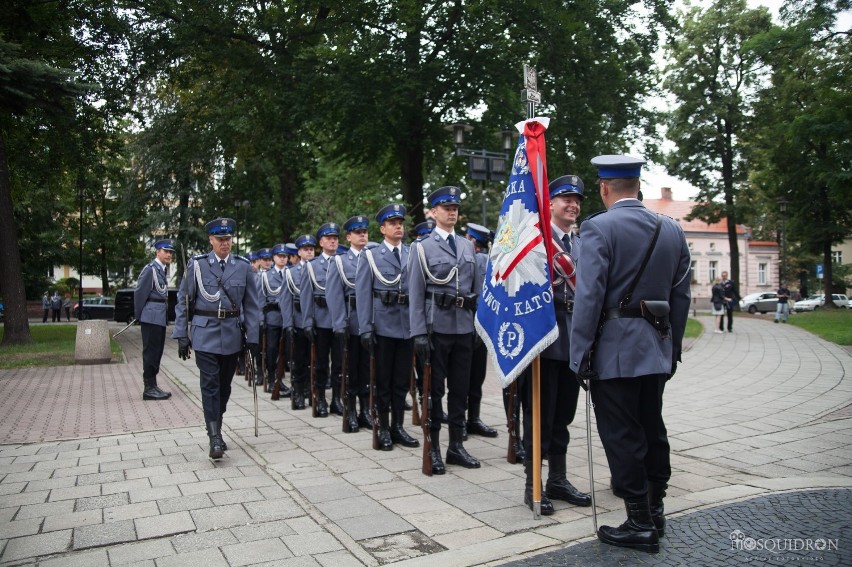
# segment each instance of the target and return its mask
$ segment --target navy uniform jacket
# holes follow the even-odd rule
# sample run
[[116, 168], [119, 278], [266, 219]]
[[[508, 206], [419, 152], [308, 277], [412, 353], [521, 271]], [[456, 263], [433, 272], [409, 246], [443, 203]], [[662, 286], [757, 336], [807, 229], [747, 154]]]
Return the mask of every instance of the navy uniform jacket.
[[[559, 285], [553, 287], [554, 305], [556, 312], [556, 318], [559, 334], [555, 342], [542, 352], [542, 358], [565, 361], [569, 360], [569, 353], [571, 322], [571, 316], [566, 309], [566, 301], [574, 301], [574, 293], [565, 281]], [[571, 254], [576, 261], [580, 252], [580, 239], [575, 234], [571, 238], [572, 247]], [[561, 240], [557, 239], [554, 231], [554, 245], [559, 247], [556, 251], [567, 251]]]
[[[386, 305], [378, 298], [374, 297], [374, 291], [390, 291], [407, 295], [409, 286], [409, 272], [407, 268], [411, 251], [410, 246], [400, 243], [401, 255], [399, 263], [392, 253], [384, 242], [370, 251], [378, 272], [386, 281], [392, 281], [402, 272], [402, 277], [396, 285], [388, 286], [377, 279], [366, 256], [359, 261], [356, 277], [356, 300], [360, 334], [372, 332], [380, 336], [401, 339], [411, 338], [409, 323], [409, 303], [402, 304], [394, 303]], [[362, 255], [369, 251], [364, 250]]]
[[279, 304], [282, 315], [282, 326], [285, 328], [292, 327], [300, 329], [304, 329], [304, 310], [302, 307], [303, 302], [300, 285], [302, 274], [305, 270], [303, 261], [298, 264], [287, 267], [285, 273], [285, 284], [284, 288], [279, 296]]
[[[167, 327], [167, 301], [168, 297], [167, 280], [163, 267], [157, 261], [153, 261], [145, 266], [140, 274], [134, 293], [134, 316], [138, 322], [153, 324], [163, 327]], [[163, 290], [162, 294], [155, 288], [155, 278], [158, 286]]]
[[[359, 322], [357, 310], [351, 306], [350, 297], [354, 298], [357, 267], [360, 261], [364, 261], [364, 251], [357, 253], [350, 249], [344, 254], [335, 256], [331, 262], [326, 281], [326, 297], [332, 320], [332, 329], [336, 332], [347, 328], [347, 316], [348, 318], [348, 333], [352, 335], [359, 335]], [[341, 275], [340, 266], [344, 270]]]
[[302, 272], [300, 282], [301, 296], [301, 303], [305, 326], [313, 326], [317, 328], [332, 329], [332, 319], [326, 300], [322, 306], [318, 304], [313, 300], [320, 297], [325, 298], [326, 279], [332, 258], [327, 259], [323, 254], [307, 263], [312, 267], [316, 284], [312, 283], [307, 264]]
[[[187, 271], [178, 292], [175, 326], [172, 338], [187, 338], [187, 317], [185, 300], [187, 288], [195, 309], [192, 321], [191, 343], [195, 351], [226, 355], [237, 353], [243, 348], [240, 327], [240, 319], [245, 327], [248, 343], [259, 343], [259, 324], [261, 310], [256, 277], [248, 260], [230, 253], [223, 273], [214, 252], [192, 257], [187, 266]], [[222, 309], [232, 310], [231, 298], [240, 313], [240, 317], [219, 319], [215, 316], [199, 314], [199, 311], [215, 312], [221, 304]], [[208, 294], [220, 293], [220, 302], [210, 302], [198, 292], [195, 271], [196, 264], [200, 267], [202, 285]], [[218, 277], [227, 293], [221, 289], [217, 282]]]
[[[456, 234], [454, 238], [458, 255], [454, 255], [447, 241], [434, 231], [412, 249], [409, 264], [410, 277], [409, 290], [411, 306], [410, 311], [411, 330], [412, 336], [427, 334], [427, 325], [431, 325], [434, 332], [445, 334], [463, 334], [472, 333], [474, 329], [474, 311], [466, 308], [433, 306], [431, 298], [433, 293], [443, 293], [451, 295], [478, 296], [482, 288], [484, 273], [479, 273], [473, 244], [467, 239]], [[422, 247], [426, 257], [426, 265], [434, 278], [446, 278], [454, 266], [458, 265], [458, 274], [448, 284], [440, 285], [428, 280], [420, 263], [418, 247]]]
[[[257, 272], [257, 280], [259, 288], [261, 300], [261, 306], [272, 305], [275, 307], [269, 309], [265, 316], [265, 324], [270, 327], [282, 327], [283, 321], [279, 300], [286, 286], [282, 271], [280, 277], [277, 270], [274, 267], [267, 271], [261, 271]], [[265, 275], [267, 283], [262, 283]], [[264, 316], [261, 311], [261, 321]]]
[[[673, 361], [679, 360], [682, 341], [690, 304], [690, 254], [682, 228], [672, 219], [662, 215], [661, 231], [653, 253], [635, 289], [629, 307], [638, 307], [640, 300], [668, 300], [670, 305], [671, 338], [662, 339], [650, 323], [640, 318], [623, 318], [606, 321], [594, 354], [593, 369], [603, 379], [670, 373]], [[617, 307], [639, 269], [654, 232], [657, 216], [636, 199], [626, 199], [613, 204], [607, 212], [588, 218], [582, 225], [582, 249], [578, 264], [578, 275], [570, 342], [570, 362], [572, 371], [579, 372], [581, 359], [591, 350], [602, 311]]]

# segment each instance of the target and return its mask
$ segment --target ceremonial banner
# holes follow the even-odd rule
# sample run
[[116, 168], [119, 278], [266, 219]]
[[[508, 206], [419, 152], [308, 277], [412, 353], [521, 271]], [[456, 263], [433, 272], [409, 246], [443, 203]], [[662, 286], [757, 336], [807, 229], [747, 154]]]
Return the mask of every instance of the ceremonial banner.
[[503, 387], [510, 385], [532, 361], [557, 338], [558, 332], [553, 301], [550, 262], [552, 247], [544, 132], [549, 122], [547, 118], [534, 118], [516, 125], [521, 134], [513, 162], [510, 178], [506, 188], [498, 226], [492, 246], [481, 295], [478, 302], [475, 324], [477, 331], [487, 346]]

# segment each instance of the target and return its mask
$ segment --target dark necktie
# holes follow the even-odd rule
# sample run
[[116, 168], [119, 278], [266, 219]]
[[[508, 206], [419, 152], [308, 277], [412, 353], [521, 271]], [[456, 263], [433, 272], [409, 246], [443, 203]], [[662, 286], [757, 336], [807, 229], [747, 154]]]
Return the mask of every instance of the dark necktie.
[[568, 233], [565, 233], [562, 237], [561, 239], [564, 245], [566, 252], [571, 253], [571, 241], [570, 237]]
[[458, 253], [457, 252], [454, 236], [453, 234], [449, 234], [447, 238], [448, 243], [454, 255]]
[[223, 272], [224, 272], [225, 266], [225, 259], [224, 261], [223, 259], [219, 261], [220, 267]]
[[395, 258], [400, 265], [401, 265], [401, 261], [399, 251], [400, 250], [396, 247], [393, 248], [393, 253]]

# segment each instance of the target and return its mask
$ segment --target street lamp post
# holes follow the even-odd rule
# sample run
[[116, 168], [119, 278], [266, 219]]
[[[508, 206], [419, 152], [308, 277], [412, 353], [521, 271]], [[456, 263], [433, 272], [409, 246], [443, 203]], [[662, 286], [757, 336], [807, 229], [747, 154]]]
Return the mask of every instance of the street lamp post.
[[788, 201], [784, 197], [780, 197], [777, 201], [781, 218], [780, 251], [780, 262], [779, 287], [783, 284], [786, 272], [786, 252], [785, 229], [786, 214]]
[[454, 156], [468, 157], [468, 171], [471, 179], [481, 181], [482, 226], [487, 226], [486, 203], [486, 180], [499, 181], [504, 179], [508, 168], [509, 153], [512, 147], [512, 139], [514, 132], [509, 129], [505, 129], [497, 134], [501, 138], [503, 153], [493, 152], [483, 149], [475, 150], [462, 147], [464, 142], [464, 133], [472, 131], [474, 127], [461, 123], [454, 123], [444, 127], [453, 133], [453, 140], [456, 147]]

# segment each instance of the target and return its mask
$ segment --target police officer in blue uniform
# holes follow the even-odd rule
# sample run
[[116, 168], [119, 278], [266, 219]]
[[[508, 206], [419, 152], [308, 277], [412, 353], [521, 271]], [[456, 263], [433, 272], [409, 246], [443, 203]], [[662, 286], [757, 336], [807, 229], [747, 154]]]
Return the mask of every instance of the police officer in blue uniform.
[[[649, 211], [638, 199], [642, 160], [621, 155], [595, 157], [592, 162], [598, 169], [600, 194], [607, 211], [587, 218], [581, 225], [582, 244], [570, 339], [570, 366], [585, 386], [590, 387], [599, 433], [609, 463], [614, 493], [626, 501], [627, 520], [619, 527], [601, 526], [597, 537], [604, 543], [655, 553], [659, 550], [659, 539], [664, 533], [663, 499], [671, 473], [669, 444], [662, 416], [662, 399], [666, 381], [675, 373], [690, 305], [690, 253], [682, 230], [675, 220]], [[649, 249], [647, 264], [642, 266]], [[636, 280], [632, 294], [628, 293]]]
[[[498, 437], [498, 432], [484, 423], [480, 417], [480, 411], [482, 395], [482, 387], [485, 379], [488, 353], [487, 348], [477, 333], [473, 333], [473, 352], [471, 360], [470, 385], [467, 402], [467, 421], [465, 427], [465, 441], [468, 433], [493, 438]], [[493, 242], [493, 232], [485, 226], [468, 222], [465, 237], [474, 244], [478, 273], [484, 277], [487, 268], [489, 244]]]
[[164, 400], [171, 397], [171, 393], [160, 389], [157, 384], [157, 377], [165, 344], [167, 321], [168, 291], [168, 277], [166, 271], [172, 260], [174, 252], [174, 241], [169, 238], [155, 242], [155, 259], [142, 269], [134, 293], [134, 318], [140, 322], [143, 345], [143, 400]]
[[[339, 227], [336, 223], [330, 222], [321, 226], [317, 233], [317, 240], [322, 251], [320, 255], [306, 263], [300, 283], [304, 321], [304, 333], [310, 342], [316, 341], [316, 359], [315, 380], [317, 392], [317, 417], [327, 417], [329, 413], [329, 406], [325, 396], [325, 390], [331, 385], [332, 393], [331, 413], [342, 415], [343, 409], [339, 394], [339, 377], [341, 365], [340, 353], [334, 346], [331, 314], [329, 310], [326, 295], [326, 279], [332, 259], [337, 253], [339, 237]], [[332, 369], [329, 376], [329, 364]]]
[[306, 263], [314, 258], [316, 243], [315, 236], [308, 234], [303, 234], [296, 239], [295, 246], [300, 261], [285, 270], [285, 290], [279, 297], [283, 328], [287, 336], [287, 342], [291, 344], [293, 349], [293, 368], [291, 368], [291, 408], [295, 410], [305, 409], [305, 399], [309, 394], [309, 386], [308, 377], [310, 358], [310, 343], [303, 331], [305, 323], [301, 283]]
[[[379, 210], [375, 217], [384, 239], [378, 246], [364, 252], [365, 256], [359, 263], [356, 275], [356, 297], [360, 336], [363, 347], [375, 357], [376, 375], [376, 403], [379, 422], [378, 429], [379, 450], [390, 451], [395, 443], [408, 447], [416, 447], [420, 445], [403, 427], [406, 397], [408, 390], [411, 371], [413, 348], [409, 326], [408, 283], [409, 275], [407, 267], [410, 250], [408, 245], [403, 244], [405, 207], [399, 204], [390, 204]], [[393, 421], [389, 422], [389, 410]]]
[[[591, 495], [579, 491], [567, 478], [567, 449], [570, 439], [568, 427], [575, 417], [579, 391], [579, 384], [569, 366], [570, 323], [574, 306], [574, 292], [566, 279], [558, 276], [553, 283], [554, 304], [559, 336], [541, 355], [540, 392], [541, 455], [548, 455], [548, 476], [541, 502], [541, 513], [548, 516], [555, 511], [551, 499], [559, 499], [584, 508], [591, 505]], [[582, 179], [574, 175], [564, 175], [549, 183], [552, 239], [556, 252], [577, 257], [581, 248], [581, 241], [572, 231], [579, 216], [584, 195], [584, 185]], [[532, 438], [531, 381], [528, 375], [523, 383], [522, 394], [524, 409], [524, 462], [526, 477], [524, 501], [532, 510], [533, 506], [532, 464]]]
[[[261, 270], [258, 274], [261, 295], [262, 313], [261, 323], [266, 337], [266, 373], [265, 380], [269, 390], [274, 385], [279, 356], [285, 356], [279, 347], [283, 331], [283, 320], [279, 299], [285, 287], [285, 271], [288, 261], [288, 257], [285, 244], [281, 243], [274, 246], [272, 250], [262, 249], [259, 254], [265, 261], [267, 256], [271, 256], [273, 263], [269, 269]], [[280, 396], [289, 397], [291, 393], [289, 387], [282, 382], [280, 389]]]
[[[369, 413], [369, 353], [361, 346], [355, 289], [357, 268], [362, 259], [363, 250], [367, 242], [369, 219], [363, 215], [356, 215], [345, 221], [343, 228], [349, 247], [332, 259], [327, 279], [326, 294], [336, 344], [346, 342], [347, 353], [346, 384], [346, 392], [342, 392], [343, 403], [347, 406], [347, 423], [344, 427], [344, 431], [350, 433], [358, 432], [360, 427], [373, 429]], [[356, 400], [360, 402], [360, 414], [356, 409]]]
[[[450, 436], [446, 457], [447, 464], [456, 464], [468, 468], [480, 468], [480, 462], [467, 453], [463, 445], [466, 405], [470, 382], [470, 369], [473, 346], [474, 316], [477, 297], [480, 293], [484, 276], [477, 266], [473, 244], [468, 240], [453, 233], [457, 221], [461, 190], [457, 187], [445, 186], [431, 193], [427, 199], [431, 208], [430, 214], [437, 224], [430, 235], [414, 246], [409, 263], [410, 323], [417, 356], [432, 364], [432, 408], [436, 415], [444, 414], [442, 403], [446, 384], [448, 393], [446, 413]], [[441, 424], [439, 420], [431, 419], [432, 463], [433, 474], [445, 474], [445, 467], [441, 457], [439, 440]]]
[[205, 224], [212, 249], [209, 253], [195, 256], [187, 263], [187, 271], [178, 292], [175, 327], [172, 337], [179, 341], [179, 356], [184, 360], [188, 359], [193, 347], [200, 376], [203, 411], [210, 441], [209, 458], [220, 459], [226, 449], [221, 433], [222, 421], [231, 392], [231, 384], [237, 363], [237, 355], [242, 350], [244, 333], [246, 345], [257, 359], [259, 355], [259, 325], [261, 310], [256, 278], [249, 262], [243, 257], [231, 254], [232, 238], [237, 223], [232, 219], [220, 218]]

